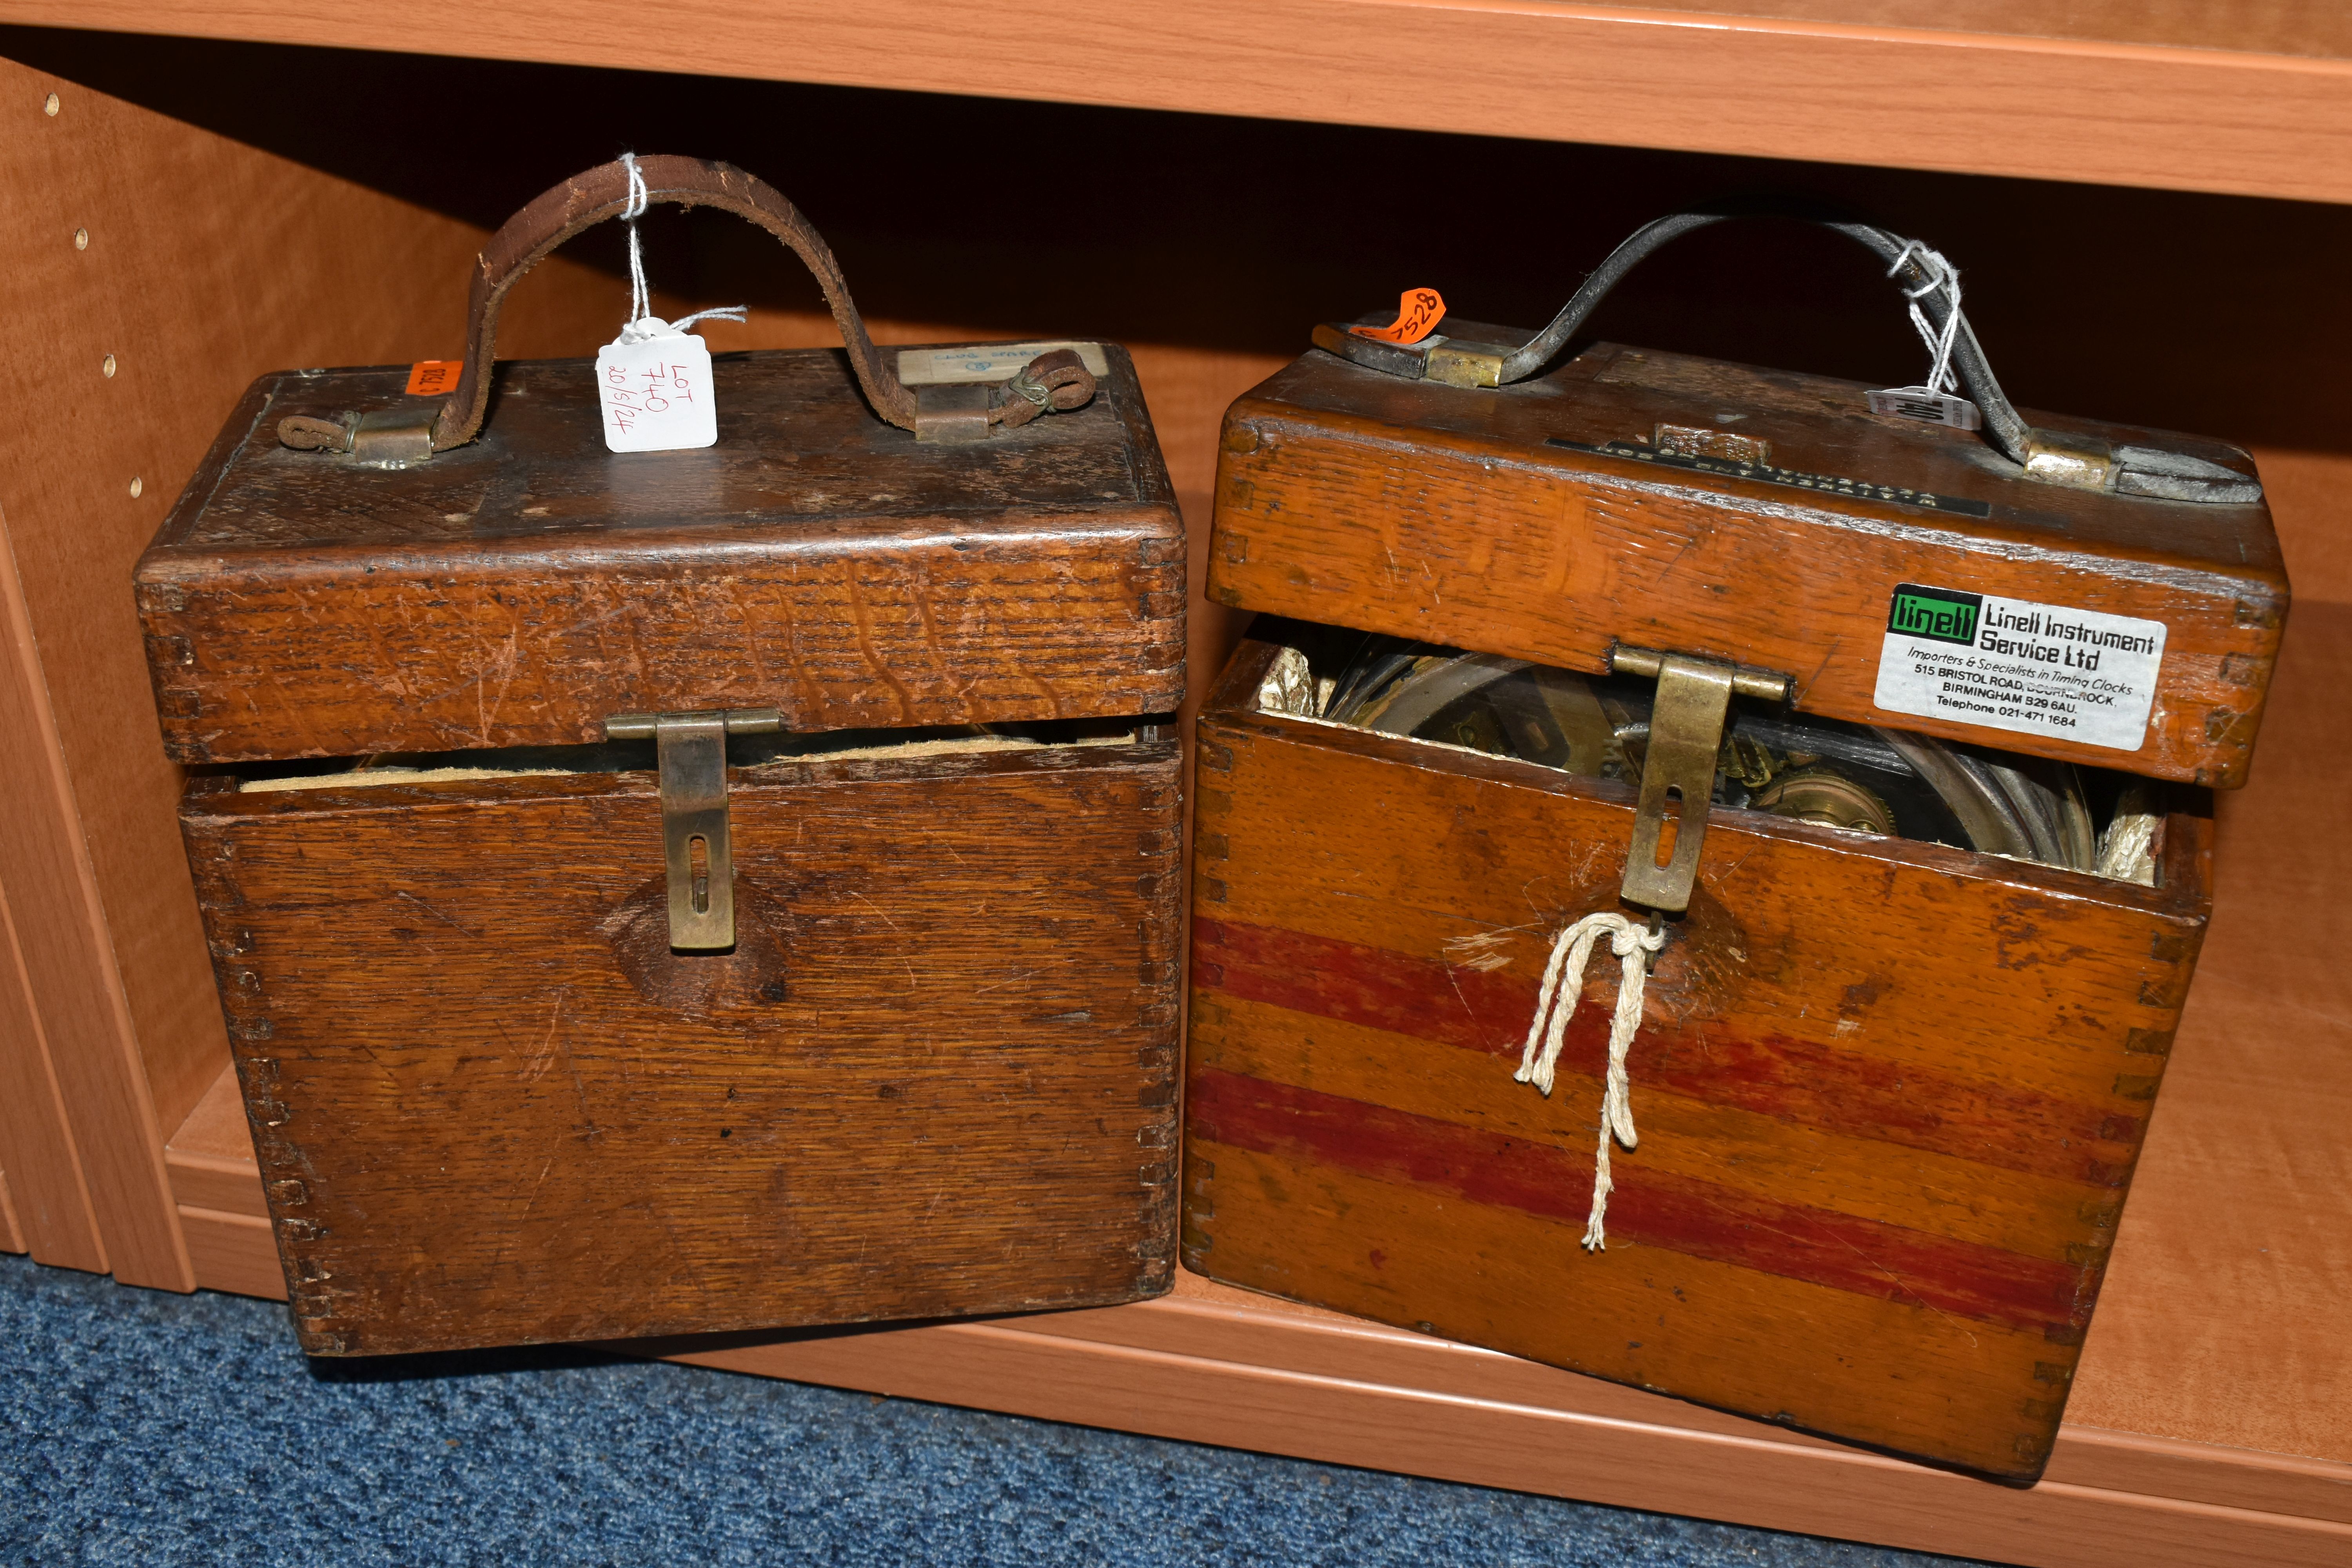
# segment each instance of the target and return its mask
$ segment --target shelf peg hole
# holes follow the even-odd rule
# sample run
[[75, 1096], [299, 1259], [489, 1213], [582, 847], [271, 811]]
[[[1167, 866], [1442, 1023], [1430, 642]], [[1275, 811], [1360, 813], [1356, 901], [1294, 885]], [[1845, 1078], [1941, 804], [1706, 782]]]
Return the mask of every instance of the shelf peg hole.
[[86, 227], [77, 227], [73, 236], [73, 245], [78, 251], [87, 249], [89, 242], [89, 232]]
[[43, 106], [44, 113], [50, 117], [55, 117], [59, 113], [61, 106], [60, 99], [57, 93], [51, 92], [46, 96]]
[[129, 493], [135, 500], [143, 494], [143, 479], [135, 475], [131, 480], [129, 486]]
[[103, 356], [100, 367], [102, 375], [107, 378], [113, 378], [117, 373], [118, 365], [116, 356], [110, 353]]

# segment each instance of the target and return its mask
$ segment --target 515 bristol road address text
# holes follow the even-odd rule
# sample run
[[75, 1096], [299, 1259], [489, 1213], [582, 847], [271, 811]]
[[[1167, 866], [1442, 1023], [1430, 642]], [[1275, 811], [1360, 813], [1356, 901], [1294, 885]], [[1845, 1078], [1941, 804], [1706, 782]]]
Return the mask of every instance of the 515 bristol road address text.
[[2137, 751], [2144, 742], [2167, 631], [2159, 622], [1904, 584], [1893, 595], [1874, 700], [1881, 710], [2016, 732], [2051, 736], [2124, 751]]

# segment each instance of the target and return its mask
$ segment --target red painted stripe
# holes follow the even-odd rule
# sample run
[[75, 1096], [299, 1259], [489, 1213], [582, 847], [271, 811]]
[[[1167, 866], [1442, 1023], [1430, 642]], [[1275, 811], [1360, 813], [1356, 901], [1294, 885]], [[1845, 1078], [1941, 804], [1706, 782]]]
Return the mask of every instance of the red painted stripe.
[[[1637, 1085], [1853, 1137], [1949, 1155], [1999, 1168], [2105, 1186], [2120, 1186], [2125, 1173], [2091, 1145], [2137, 1139], [2138, 1120], [2026, 1089], [1987, 1083], [1777, 1035], [1740, 1038], [1717, 1022], [1678, 1020], [1654, 987], [1633, 1058]], [[1508, 1058], [1517, 1057], [1538, 998], [1537, 981], [1504, 973], [1486, 973], [1308, 934], [1195, 918], [1192, 970], [1195, 986], [1298, 1012]], [[1561, 1059], [1562, 1068], [1598, 1079], [1603, 1072], [1617, 966], [1602, 963], [1569, 1030]]]
[[[1782, 1204], [1705, 1182], [1643, 1168], [1631, 1153], [1612, 1160], [1613, 1188], [1605, 1220], [1610, 1237], [1885, 1300], [1922, 1305], [1942, 1313], [2017, 1328], [2078, 1324], [2074, 1306], [2084, 1272], [2075, 1268], [1804, 1205]], [[1566, 1226], [1561, 1246], [1574, 1247], [1589, 1211], [1593, 1169], [1591, 1152], [1559, 1148], [1343, 1098], [1198, 1067], [1187, 1079], [1187, 1138], [1262, 1152], [1305, 1164], [1336, 1165], [1370, 1178], [1514, 1210]]]

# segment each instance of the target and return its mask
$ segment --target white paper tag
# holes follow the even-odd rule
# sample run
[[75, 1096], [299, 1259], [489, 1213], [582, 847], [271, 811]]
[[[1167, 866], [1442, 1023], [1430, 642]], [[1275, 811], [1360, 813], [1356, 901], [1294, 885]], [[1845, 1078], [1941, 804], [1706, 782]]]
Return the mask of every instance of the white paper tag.
[[898, 375], [905, 386], [1003, 382], [1044, 353], [1065, 349], [1076, 352], [1088, 373], [1098, 378], [1108, 374], [1107, 358], [1098, 343], [1055, 341], [954, 348], [900, 351], [898, 357]]
[[1973, 431], [1982, 427], [1982, 412], [1975, 403], [1947, 393], [1934, 391], [1923, 384], [1906, 387], [1870, 391], [1865, 397], [1872, 414], [1903, 417]]
[[1906, 584], [1894, 589], [1874, 700], [1881, 710], [2135, 752], [2144, 744], [2162, 658], [2167, 628], [2161, 622]]
[[660, 319], [648, 317], [629, 328], [598, 353], [596, 370], [604, 436], [609, 451], [639, 452], [708, 447], [716, 442], [715, 398], [709, 352], [700, 336], [677, 331]]

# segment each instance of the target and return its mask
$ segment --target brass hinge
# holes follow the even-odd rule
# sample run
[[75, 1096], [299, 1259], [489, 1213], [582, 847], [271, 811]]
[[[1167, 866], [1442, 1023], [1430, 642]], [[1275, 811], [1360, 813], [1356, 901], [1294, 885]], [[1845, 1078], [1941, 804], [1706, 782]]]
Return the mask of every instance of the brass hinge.
[[734, 946], [733, 881], [726, 763], [726, 738], [730, 734], [776, 731], [782, 727], [780, 712], [772, 709], [611, 716], [604, 722], [605, 735], [614, 741], [652, 739], [656, 742], [667, 877], [669, 942], [673, 950], [693, 952], [724, 950]]
[[[1627, 902], [1671, 914], [1688, 909], [1713, 796], [1716, 772], [1730, 699], [1734, 694], [1779, 702], [1788, 699], [1793, 682], [1785, 675], [1692, 656], [1622, 647], [1611, 650], [1611, 668], [1617, 673], [1655, 679], [1657, 686], [1643, 762], [1635, 819], [1621, 894]], [[1676, 824], [1670, 858], [1662, 866], [1658, 854], [1670, 805]]]
[[1447, 385], [1466, 388], [1497, 388], [1501, 368], [1510, 351], [1498, 346], [1457, 340], [1440, 340], [1431, 344], [1423, 357], [1423, 379]]
[[349, 449], [355, 461], [365, 466], [397, 468], [429, 460], [433, 456], [432, 431], [441, 405], [436, 401], [373, 411], [358, 416], [352, 425]]
[[971, 444], [990, 439], [990, 387], [982, 384], [950, 383], [915, 387], [917, 402], [914, 434], [919, 444]]

